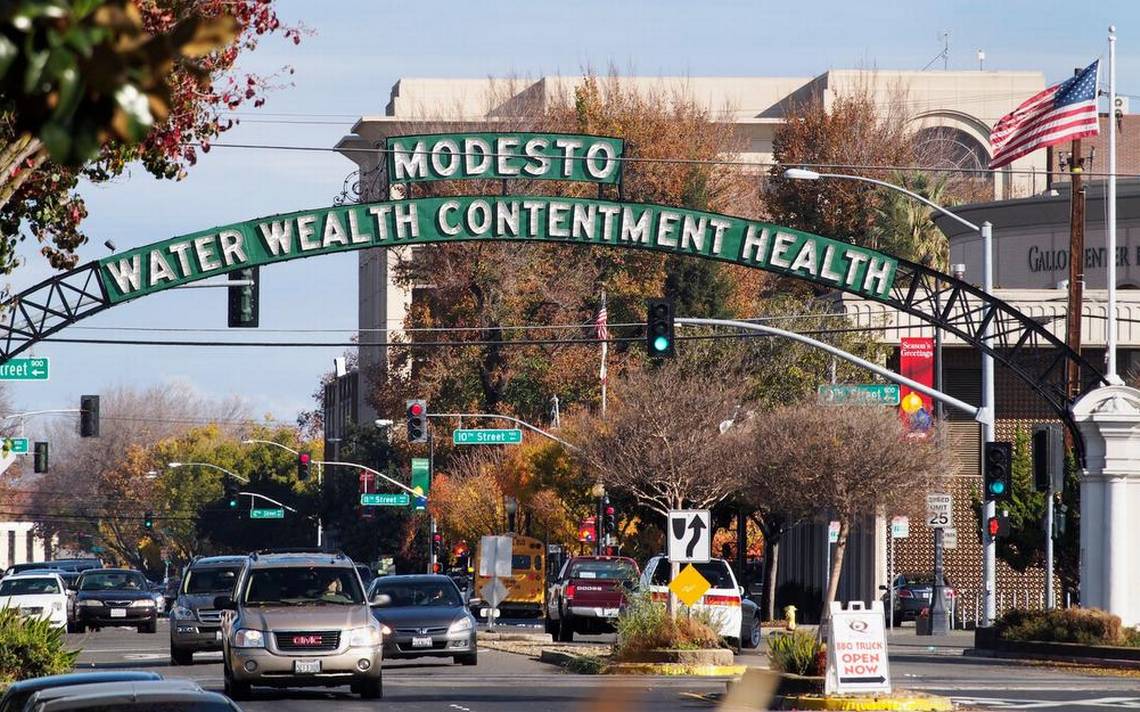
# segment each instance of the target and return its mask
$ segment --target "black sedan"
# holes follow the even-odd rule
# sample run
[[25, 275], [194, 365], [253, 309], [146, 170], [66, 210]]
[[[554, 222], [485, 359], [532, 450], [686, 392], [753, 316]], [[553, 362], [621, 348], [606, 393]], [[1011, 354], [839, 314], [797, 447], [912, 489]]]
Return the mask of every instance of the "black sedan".
[[[908, 573], [897, 575], [894, 581], [894, 622], [898, 624], [906, 620], [916, 620], [923, 610], [929, 608], [932, 603], [934, 576], [930, 574], [919, 574]], [[944, 576], [945, 600], [948, 606], [952, 604], [955, 592]], [[885, 592], [882, 597], [884, 609], [889, 617], [890, 592]]]
[[157, 605], [148, 583], [142, 573], [128, 569], [107, 569], [86, 570], [78, 579], [75, 603], [74, 632], [83, 632], [88, 628], [98, 629], [104, 627], [123, 626], [136, 627], [141, 633], [155, 633], [157, 629]]
[[428, 656], [435, 657], [452, 657], [454, 661], [466, 665], [477, 665], [476, 621], [464, 604], [459, 590], [449, 577], [440, 575], [398, 575], [378, 578], [373, 583], [369, 593], [370, 599], [380, 594], [388, 596], [386, 603], [373, 608], [373, 614], [383, 626], [384, 659]]

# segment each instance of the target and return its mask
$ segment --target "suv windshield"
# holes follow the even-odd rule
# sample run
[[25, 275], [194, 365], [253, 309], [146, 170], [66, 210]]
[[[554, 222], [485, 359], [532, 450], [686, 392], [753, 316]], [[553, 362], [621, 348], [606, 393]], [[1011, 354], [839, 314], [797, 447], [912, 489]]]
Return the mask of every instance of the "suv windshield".
[[587, 560], [573, 562], [570, 567], [568, 578], [612, 580], [626, 580], [636, 578], [637, 573], [634, 567], [628, 561], [598, 561]]
[[60, 593], [57, 581], [51, 578], [43, 578], [11, 579], [0, 581], [0, 596], [36, 595], [41, 594], [56, 594]]
[[449, 581], [398, 582], [386, 582], [382, 580], [373, 588], [373, 595], [381, 593], [391, 596], [391, 602], [385, 607], [459, 607], [463, 604], [455, 585]]
[[237, 574], [240, 570], [239, 566], [229, 568], [210, 568], [192, 569], [188, 572], [185, 590], [186, 594], [198, 594], [224, 592], [229, 592], [233, 590]]
[[333, 567], [311, 567], [295, 566], [289, 567], [252, 569], [244, 589], [244, 603], [250, 605], [358, 604], [365, 602], [355, 568]]
[[119, 572], [89, 571], [81, 577], [79, 587], [80, 591], [121, 590], [135, 590], [144, 591], [149, 589], [148, 583], [141, 573], [135, 572]]

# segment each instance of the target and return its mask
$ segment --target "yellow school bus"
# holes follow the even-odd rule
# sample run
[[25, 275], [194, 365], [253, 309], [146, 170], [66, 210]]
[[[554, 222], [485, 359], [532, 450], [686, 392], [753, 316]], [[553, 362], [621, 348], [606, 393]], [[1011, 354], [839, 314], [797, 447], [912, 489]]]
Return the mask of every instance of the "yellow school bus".
[[[502, 616], [541, 616], [545, 605], [545, 573], [544, 546], [540, 540], [511, 533], [512, 540], [512, 564], [511, 577], [502, 581], [508, 590], [507, 598], [498, 606]], [[482, 552], [480, 546], [473, 567], [475, 584], [471, 597], [483, 598], [481, 593], [483, 586], [491, 582], [491, 577], [479, 575]]]

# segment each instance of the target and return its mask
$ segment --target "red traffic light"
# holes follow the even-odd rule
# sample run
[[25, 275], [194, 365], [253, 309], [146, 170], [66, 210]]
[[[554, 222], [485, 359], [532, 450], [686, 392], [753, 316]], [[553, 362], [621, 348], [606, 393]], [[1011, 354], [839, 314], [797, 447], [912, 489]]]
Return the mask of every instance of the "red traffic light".
[[616, 510], [613, 506], [607, 506], [604, 511], [605, 515], [609, 516], [613, 516], [614, 515]]
[[433, 573], [439, 574], [442, 570], [442, 565], [439, 563], [434, 563], [432, 566]]
[[997, 517], [992, 517], [988, 519], [987, 525], [988, 531], [991, 537], [996, 537], [1000, 528], [1000, 524]]
[[422, 415], [424, 411], [424, 407], [422, 402], [417, 401], [413, 401], [408, 408], [408, 414], [412, 416], [418, 416]]
[[432, 539], [434, 543], [438, 544], [442, 542], [442, 536], [440, 533], [436, 533], [432, 535]]
[[311, 457], [309, 453], [300, 453], [298, 457], [299, 457], [299, 461], [302, 465], [306, 465], [310, 463]]

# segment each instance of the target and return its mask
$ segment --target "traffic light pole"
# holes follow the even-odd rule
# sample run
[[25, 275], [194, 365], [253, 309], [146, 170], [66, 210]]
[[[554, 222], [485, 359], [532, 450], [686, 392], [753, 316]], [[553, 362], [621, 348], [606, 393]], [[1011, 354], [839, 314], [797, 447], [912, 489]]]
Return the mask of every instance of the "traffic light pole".
[[[982, 526], [983, 546], [983, 586], [984, 608], [981, 624], [986, 627], [992, 626], [996, 615], [996, 543], [987, 526]], [[996, 442], [994, 419], [994, 360], [987, 350], [981, 353], [982, 369], [982, 379], [981, 410], [985, 411], [985, 419], [979, 418], [983, 425], [982, 453], [986, 451], [986, 443]], [[987, 221], [982, 224], [980, 229], [983, 245], [983, 292], [992, 295], [993, 283], [993, 266], [992, 225]], [[984, 501], [983, 523], [996, 516], [996, 502], [988, 496]], [[992, 320], [987, 322], [982, 334], [983, 344], [989, 345], [992, 338]], [[986, 465], [982, 461], [983, 472]]]

